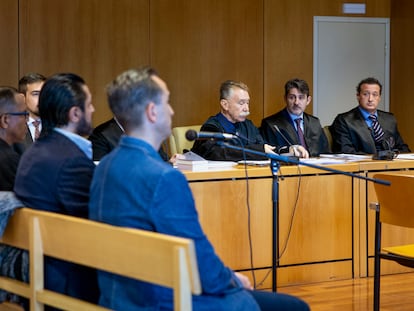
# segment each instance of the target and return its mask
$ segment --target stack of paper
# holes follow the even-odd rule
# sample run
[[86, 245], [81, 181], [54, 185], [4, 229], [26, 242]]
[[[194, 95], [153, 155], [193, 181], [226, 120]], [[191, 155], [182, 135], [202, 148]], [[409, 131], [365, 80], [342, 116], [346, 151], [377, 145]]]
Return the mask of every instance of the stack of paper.
[[177, 168], [187, 170], [197, 171], [201, 171], [208, 170], [208, 161], [203, 158], [195, 153], [194, 153], [190, 151], [188, 152], [178, 156], [176, 160], [176, 164]]
[[195, 171], [220, 170], [232, 168], [234, 166], [238, 163], [227, 161], [210, 161], [206, 160], [200, 156], [190, 151], [181, 155], [179, 155], [176, 161], [176, 166], [178, 169]]

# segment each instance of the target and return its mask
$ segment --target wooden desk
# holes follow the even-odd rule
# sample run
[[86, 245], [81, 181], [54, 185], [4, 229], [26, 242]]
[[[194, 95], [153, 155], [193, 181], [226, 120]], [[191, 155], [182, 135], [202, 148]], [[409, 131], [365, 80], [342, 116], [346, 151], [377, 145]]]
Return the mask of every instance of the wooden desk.
[[[368, 203], [377, 200], [372, 183], [360, 179], [301, 166], [282, 166], [279, 171], [279, 247], [280, 259], [277, 271], [277, 285], [282, 286], [367, 276], [372, 266], [368, 257], [373, 255], [374, 213], [368, 209]], [[236, 270], [247, 271], [254, 271], [258, 288], [271, 288], [272, 244], [272, 177], [269, 167], [251, 167], [247, 168], [248, 184], [244, 167], [238, 166], [233, 169], [222, 171], [195, 172], [185, 171], [184, 173], [189, 181], [203, 228], [219, 255], [227, 265]], [[414, 161], [405, 160], [356, 162], [329, 166], [332, 168], [371, 177], [377, 172], [390, 170], [403, 172], [414, 169]], [[391, 230], [389, 240], [405, 242], [412, 233], [397, 233]], [[393, 273], [407, 270], [398, 266], [389, 269], [384, 265], [384, 271]], [[252, 263], [250, 259], [250, 240], [252, 251]], [[251, 237], [249, 239], [249, 220]]]
[[[321, 281], [329, 279], [338, 279], [353, 278], [353, 221], [354, 205], [353, 196], [354, 188], [353, 179], [347, 176], [329, 173], [308, 167], [282, 166], [279, 171], [279, 251], [281, 256], [278, 271], [278, 286]], [[219, 255], [227, 265], [236, 270], [246, 270], [255, 269], [256, 283], [263, 283], [262, 287], [271, 288], [272, 244], [272, 177], [269, 167], [261, 168], [249, 167], [246, 171], [250, 182], [246, 183], [246, 172], [243, 166], [234, 169], [217, 172], [185, 172], [194, 195], [202, 226]], [[358, 164], [333, 165], [333, 168], [350, 172], [358, 172]], [[248, 230], [249, 224], [249, 207], [250, 211], [251, 238], [253, 263], [250, 262], [250, 250]], [[289, 236], [290, 223], [292, 226]]]

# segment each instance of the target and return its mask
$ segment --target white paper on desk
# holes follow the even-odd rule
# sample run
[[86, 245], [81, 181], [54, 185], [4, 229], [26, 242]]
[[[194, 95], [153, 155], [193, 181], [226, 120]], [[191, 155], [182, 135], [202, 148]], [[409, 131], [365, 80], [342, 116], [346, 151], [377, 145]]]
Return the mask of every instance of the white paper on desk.
[[334, 159], [343, 160], [347, 162], [358, 161], [368, 160], [372, 159], [372, 155], [365, 155], [351, 154], [347, 154], [341, 153], [343, 154], [322, 154], [321, 153], [320, 158], [325, 158]]
[[402, 154], [398, 154], [396, 158], [398, 159], [413, 160], [414, 160], [414, 153], [404, 153]]
[[321, 165], [332, 164], [340, 164], [348, 162], [348, 161], [344, 159], [326, 158], [311, 158], [307, 159], [300, 159], [299, 162], [301, 163], [305, 163]]

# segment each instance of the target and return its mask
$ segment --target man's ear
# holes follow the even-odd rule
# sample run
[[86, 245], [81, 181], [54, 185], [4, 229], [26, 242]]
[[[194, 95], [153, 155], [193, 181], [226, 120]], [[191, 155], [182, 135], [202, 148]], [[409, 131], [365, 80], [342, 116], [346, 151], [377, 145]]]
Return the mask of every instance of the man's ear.
[[307, 98], [307, 104], [305, 105], [309, 105], [310, 101], [311, 103], [312, 98], [313, 97], [309, 95]]
[[228, 101], [226, 99], [222, 99], [220, 100], [220, 104], [221, 106], [223, 111], [227, 111], [228, 109]]
[[0, 116], [0, 128], [8, 128], [8, 124], [9, 118], [7, 114], [3, 114], [1, 115]]
[[154, 123], [156, 121], [157, 117], [157, 112], [156, 105], [152, 102], [151, 102], [146, 106], [145, 113], [145, 114], [148, 120], [152, 123]]
[[78, 123], [81, 118], [83, 113], [82, 113], [81, 109], [77, 106], [72, 106], [69, 111], [68, 114], [68, 118], [69, 122]]

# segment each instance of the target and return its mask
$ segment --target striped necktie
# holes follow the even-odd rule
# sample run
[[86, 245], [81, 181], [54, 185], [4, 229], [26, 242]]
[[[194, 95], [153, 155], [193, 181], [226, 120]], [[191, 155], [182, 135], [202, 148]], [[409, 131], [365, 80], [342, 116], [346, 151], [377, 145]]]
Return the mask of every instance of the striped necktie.
[[376, 115], [370, 115], [369, 118], [371, 119], [372, 123], [371, 127], [372, 129], [372, 134], [374, 139], [376, 143], [380, 142], [383, 138], [384, 134], [384, 132], [379, 123]]
[[40, 132], [40, 127], [39, 129], [40, 124], [40, 120], [36, 120], [32, 122], [32, 123], [35, 128], [34, 140], [37, 140], [39, 138]]

